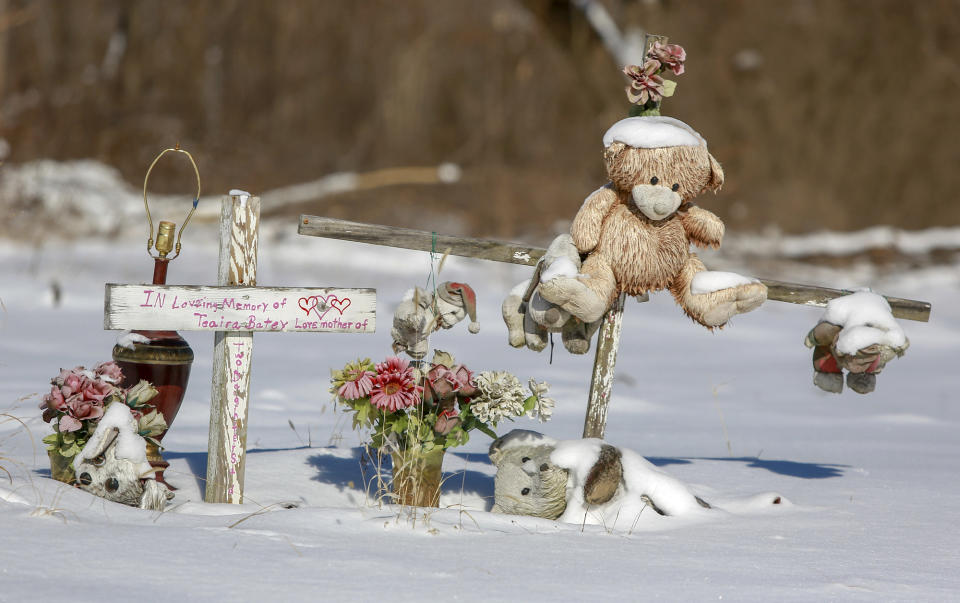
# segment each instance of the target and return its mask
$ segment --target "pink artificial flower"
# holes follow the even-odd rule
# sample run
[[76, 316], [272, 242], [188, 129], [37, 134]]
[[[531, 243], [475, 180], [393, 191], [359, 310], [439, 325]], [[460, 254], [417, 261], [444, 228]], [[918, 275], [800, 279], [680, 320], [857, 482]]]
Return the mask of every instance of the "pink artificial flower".
[[361, 367], [357, 368], [348, 369], [344, 371], [344, 383], [337, 391], [337, 395], [345, 400], [356, 400], [365, 397], [370, 394], [374, 384], [375, 373]]
[[385, 358], [385, 362], [376, 364], [376, 370], [378, 374], [381, 374], [389, 372], [397, 372], [401, 373], [407, 371], [409, 367], [409, 360], [395, 356]]
[[435, 433], [445, 436], [449, 434], [453, 429], [459, 425], [461, 421], [456, 410], [450, 409], [439, 412], [434, 429]]
[[53, 386], [50, 393], [46, 396], [44, 396], [44, 404], [50, 408], [59, 411], [65, 411], [67, 407], [66, 404], [66, 400], [60, 388]]
[[87, 380], [84, 387], [80, 393], [83, 400], [88, 402], [93, 401], [99, 402], [102, 406], [103, 399], [111, 394], [115, 388], [109, 383], [97, 380], [98, 381]]
[[378, 408], [394, 412], [414, 405], [420, 402], [423, 388], [415, 383], [412, 369], [409, 368], [409, 361], [395, 357], [389, 357], [387, 361], [376, 365], [378, 373], [375, 379], [371, 392], [371, 403]]
[[58, 429], [61, 433], [68, 432], [78, 431], [82, 426], [81, 422], [69, 415], [65, 415], [60, 417], [58, 424]]
[[94, 369], [94, 374], [98, 376], [105, 381], [115, 384], [119, 384], [123, 378], [123, 373], [119, 366], [114, 361], [108, 361], [97, 365]]
[[68, 397], [79, 391], [83, 386], [84, 376], [79, 373], [74, 370], [67, 371], [61, 370], [61, 375], [55, 380], [59, 382], [63, 396]]
[[660, 69], [661, 65], [657, 60], [650, 59], [642, 67], [631, 65], [624, 68], [623, 73], [630, 78], [630, 85], [626, 88], [628, 99], [632, 104], [645, 105], [650, 99], [655, 102], [663, 99], [664, 85], [663, 79], [657, 74]]
[[473, 373], [463, 365], [456, 365], [452, 368], [448, 368], [443, 365], [438, 364], [433, 366], [428, 374], [428, 378], [436, 391], [439, 395], [443, 395], [453, 392], [459, 393], [465, 389], [473, 389], [472, 383]]
[[73, 396], [66, 401], [69, 408], [69, 415], [78, 420], [85, 420], [98, 419], [103, 416], [104, 411], [102, 401], [90, 400], [85, 400], [80, 396]]
[[680, 45], [670, 44], [663, 45], [658, 42], [655, 42], [646, 55], [650, 58], [657, 61], [670, 70], [676, 75], [680, 75], [684, 73], [684, 63], [686, 56], [685, 50]]
[[455, 389], [460, 396], [474, 396], [477, 390], [473, 384], [473, 373], [463, 365], [457, 365], [450, 370], [447, 378], [453, 380], [456, 384]]

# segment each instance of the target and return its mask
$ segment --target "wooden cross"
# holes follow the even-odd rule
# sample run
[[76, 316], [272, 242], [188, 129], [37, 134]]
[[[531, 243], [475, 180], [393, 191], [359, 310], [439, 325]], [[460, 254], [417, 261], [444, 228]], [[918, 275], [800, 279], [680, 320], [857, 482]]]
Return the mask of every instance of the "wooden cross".
[[224, 196], [221, 214], [218, 286], [123, 285], [106, 284], [104, 329], [202, 331], [213, 332], [215, 340], [205, 501], [210, 502], [242, 503], [243, 495], [249, 392], [254, 332], [304, 333], [308, 332], [371, 333], [375, 332], [376, 294], [375, 289], [257, 287], [256, 276], [260, 199], [243, 194]]
[[[448, 236], [426, 231], [367, 224], [301, 214], [298, 233], [302, 235], [315, 236], [424, 251], [442, 250], [452, 255], [532, 266], [544, 255], [546, 249], [495, 240]], [[583, 437], [603, 438], [619, 342], [625, 296], [621, 295], [605, 315], [597, 336], [596, 353], [584, 426]], [[768, 300], [822, 307], [830, 300], [853, 292], [815, 286], [790, 283], [766, 279], [758, 279], [768, 287]], [[894, 317], [925, 322], [929, 320], [931, 305], [927, 302], [885, 296], [891, 307]]]

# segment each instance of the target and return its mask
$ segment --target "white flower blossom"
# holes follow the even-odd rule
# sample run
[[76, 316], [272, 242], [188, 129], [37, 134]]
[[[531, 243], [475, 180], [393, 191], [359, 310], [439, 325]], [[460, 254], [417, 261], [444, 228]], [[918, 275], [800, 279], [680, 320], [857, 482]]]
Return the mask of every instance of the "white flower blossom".
[[475, 376], [474, 382], [479, 392], [471, 404], [472, 412], [477, 418], [485, 423], [495, 424], [504, 418], [514, 418], [524, 414], [524, 402], [527, 396], [519, 380], [513, 375], [504, 371], [487, 371]]
[[554, 400], [545, 396], [549, 391], [549, 385], [546, 381], [538, 383], [535, 379], [530, 379], [528, 383], [530, 390], [536, 399], [533, 409], [526, 413], [529, 418], [537, 418], [542, 422], [550, 421], [555, 404]]

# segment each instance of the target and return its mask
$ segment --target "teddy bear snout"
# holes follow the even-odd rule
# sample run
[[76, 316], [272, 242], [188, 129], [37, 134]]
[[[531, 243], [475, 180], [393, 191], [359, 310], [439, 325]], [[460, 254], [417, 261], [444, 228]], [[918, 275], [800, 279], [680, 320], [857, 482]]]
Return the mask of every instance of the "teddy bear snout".
[[632, 192], [633, 202], [644, 215], [653, 220], [661, 220], [674, 213], [683, 200], [680, 195], [666, 187], [657, 185], [641, 184], [633, 187]]

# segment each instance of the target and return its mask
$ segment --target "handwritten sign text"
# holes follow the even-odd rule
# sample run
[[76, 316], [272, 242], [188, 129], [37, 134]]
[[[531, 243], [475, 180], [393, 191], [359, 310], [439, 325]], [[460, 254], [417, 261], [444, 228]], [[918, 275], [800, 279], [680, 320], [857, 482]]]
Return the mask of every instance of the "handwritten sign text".
[[376, 296], [372, 289], [174, 286], [160, 285], [127, 285], [107, 284], [104, 329], [118, 329], [259, 332], [324, 332], [371, 333], [375, 331]]

